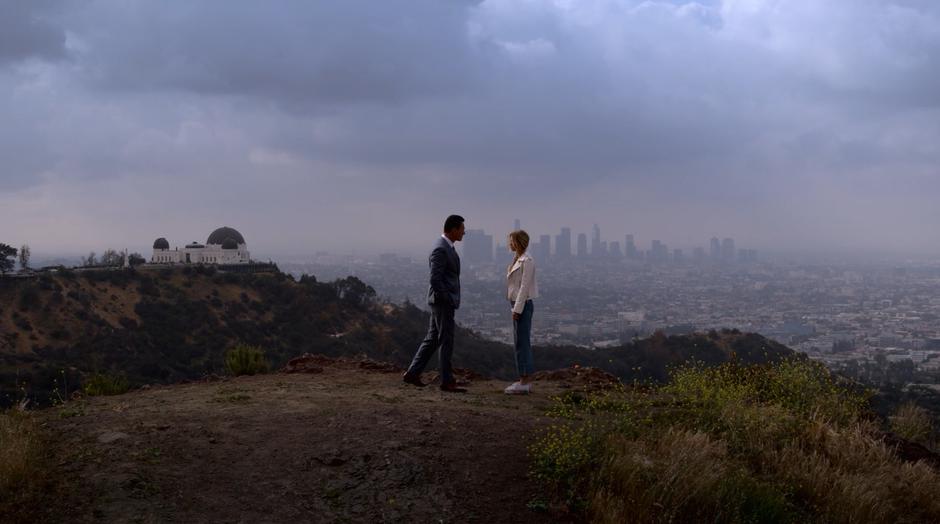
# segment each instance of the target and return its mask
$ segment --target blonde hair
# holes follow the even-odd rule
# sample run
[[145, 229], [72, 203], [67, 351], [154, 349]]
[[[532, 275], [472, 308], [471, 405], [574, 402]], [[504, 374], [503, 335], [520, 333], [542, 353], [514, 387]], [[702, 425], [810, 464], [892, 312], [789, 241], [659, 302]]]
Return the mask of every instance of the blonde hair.
[[529, 235], [523, 230], [516, 230], [509, 233], [508, 238], [508, 244], [510, 248], [515, 247], [513, 250], [515, 254], [513, 261], [507, 268], [507, 272], [511, 270], [513, 266], [518, 260], [522, 253], [526, 251], [528, 247], [530, 239]]

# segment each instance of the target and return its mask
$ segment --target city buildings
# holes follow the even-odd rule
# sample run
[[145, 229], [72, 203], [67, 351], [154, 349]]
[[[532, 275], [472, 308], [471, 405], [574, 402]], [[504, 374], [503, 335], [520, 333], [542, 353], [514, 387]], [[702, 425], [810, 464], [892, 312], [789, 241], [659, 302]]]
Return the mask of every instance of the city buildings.
[[[638, 249], [633, 234], [607, 244], [595, 225], [591, 239], [598, 256], [589, 247], [587, 233], [577, 233], [576, 260], [570, 253], [571, 228], [562, 228], [552, 252], [550, 234], [533, 235], [532, 251], [539, 260], [540, 295], [532, 333], [537, 344], [567, 344], [590, 348], [614, 345], [661, 330], [669, 334], [732, 328], [765, 335], [826, 363], [831, 367], [859, 375], [889, 366], [940, 379], [940, 265], [911, 268], [873, 265], [806, 265], [758, 260], [758, 251], [748, 247], [737, 248], [733, 237], [711, 238], [706, 245], [670, 248], [660, 239], [651, 240], [648, 252]], [[457, 322], [493, 340], [511, 341], [511, 329], [503, 287], [511, 253], [501, 244], [492, 256], [493, 237], [474, 229], [458, 247], [468, 264], [462, 277], [463, 296]], [[408, 300], [422, 308], [426, 298], [427, 262], [386, 255], [377, 260], [324, 258], [315, 264], [281, 266], [285, 271], [314, 273], [320, 281], [354, 275], [374, 286], [382, 297], [397, 303]]]
[[735, 248], [735, 241], [731, 238], [726, 238], [722, 240], [721, 247], [721, 261], [725, 263], [733, 262], [736, 253]]
[[545, 261], [549, 260], [551, 253], [551, 235], [540, 235], [538, 242], [530, 248], [533, 256], [538, 260]]
[[473, 229], [466, 232], [463, 241], [463, 257], [466, 262], [472, 264], [483, 264], [493, 262], [493, 236], [486, 234], [484, 230], [480, 229]]
[[[688, 264], [589, 258], [568, 264], [554, 263], [539, 264], [540, 295], [534, 319], [533, 333], [535, 344], [566, 344], [590, 348], [625, 342], [661, 330], [668, 334], [726, 328], [759, 333], [826, 363], [830, 367], [853, 373], [874, 373], [889, 366], [922, 377], [940, 378], [940, 262], [932, 266], [903, 268], [887, 265], [809, 265], [764, 262], [757, 264]], [[424, 308], [427, 282], [427, 261], [385, 256], [380, 260], [350, 258], [341, 262], [334, 258], [303, 265], [278, 263], [282, 269], [298, 275], [305, 272], [325, 281], [355, 275], [373, 286], [383, 298], [399, 303], [407, 300]], [[467, 267], [462, 277], [462, 304], [456, 320], [484, 337], [511, 342], [511, 323], [504, 293], [506, 262]], [[671, 258], [685, 258], [673, 250]]]
[[[710, 238], [708, 255], [704, 246], [689, 246], [689, 250], [679, 247], [671, 248], [659, 239], [651, 239], [649, 251], [638, 250], [634, 234], [625, 234], [623, 244], [618, 240], [607, 241], [602, 237], [600, 225], [593, 224], [589, 245], [586, 233], [577, 233], [576, 245], [572, 247], [572, 231], [570, 227], [561, 227], [559, 233], [553, 236], [530, 231], [530, 252], [543, 263], [567, 263], [576, 257], [582, 260], [609, 260], [630, 263], [642, 262], [652, 264], [701, 265], [707, 263], [726, 265], [758, 263], [758, 251], [750, 248], [737, 248], [733, 238], [727, 237], [720, 241], [718, 237]], [[481, 229], [469, 229], [461, 247], [462, 257], [467, 263], [478, 265], [502, 261], [507, 251], [506, 245], [501, 243], [494, 244], [494, 237]], [[521, 226], [521, 220], [515, 219], [514, 226]]]
[[577, 254], [578, 258], [583, 259], [588, 257], [588, 252], [587, 235], [584, 233], [579, 233], [577, 239]]
[[625, 236], [624, 250], [626, 258], [631, 259], [636, 259], [638, 255], [638, 251], [635, 244], [634, 239], [634, 235], [630, 234]]
[[571, 229], [567, 227], [562, 227], [560, 234], [555, 237], [555, 255], [558, 260], [567, 260], [571, 258], [572, 254], [571, 233]]

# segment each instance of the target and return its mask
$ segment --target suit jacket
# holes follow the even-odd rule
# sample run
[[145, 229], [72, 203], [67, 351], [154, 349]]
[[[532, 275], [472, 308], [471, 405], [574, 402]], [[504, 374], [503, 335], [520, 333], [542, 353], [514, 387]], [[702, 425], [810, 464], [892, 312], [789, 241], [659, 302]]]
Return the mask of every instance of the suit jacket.
[[430, 277], [430, 284], [428, 292], [428, 305], [448, 306], [458, 310], [460, 303], [460, 260], [456, 251], [445, 238], [439, 237], [429, 257]]
[[538, 286], [535, 275], [536, 271], [535, 264], [535, 260], [527, 253], [523, 253], [508, 271], [507, 278], [507, 293], [509, 300], [514, 302], [513, 312], [521, 314], [524, 308], [526, 300], [538, 298], [539, 294]]

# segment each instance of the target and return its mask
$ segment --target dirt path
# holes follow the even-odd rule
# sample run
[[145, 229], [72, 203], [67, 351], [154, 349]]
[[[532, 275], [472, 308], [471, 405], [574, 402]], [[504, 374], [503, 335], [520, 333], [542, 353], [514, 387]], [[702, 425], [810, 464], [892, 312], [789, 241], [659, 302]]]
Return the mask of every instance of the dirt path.
[[527, 503], [545, 498], [527, 476], [529, 465], [526, 450], [535, 429], [551, 422], [542, 416], [555, 386], [541, 384], [535, 395], [514, 398], [502, 394], [503, 382], [473, 382], [468, 394], [442, 394], [432, 386], [422, 390], [400, 384], [399, 375], [327, 368], [322, 373], [307, 375], [276, 374], [206, 383], [151, 388], [118, 396], [76, 401], [43, 414], [55, 439], [61, 475], [82, 481], [63, 501], [76, 522], [200, 522], [247, 523], [280, 522], [558, 522], [558, 516], [529, 509]]

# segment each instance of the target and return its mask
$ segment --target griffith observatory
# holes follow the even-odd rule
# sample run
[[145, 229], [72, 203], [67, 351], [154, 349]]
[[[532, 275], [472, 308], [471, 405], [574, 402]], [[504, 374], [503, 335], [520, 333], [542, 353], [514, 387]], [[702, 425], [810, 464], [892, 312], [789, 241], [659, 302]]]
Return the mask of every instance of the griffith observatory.
[[193, 242], [181, 248], [171, 249], [168, 240], [162, 237], [155, 240], [153, 244], [153, 252], [150, 262], [156, 264], [251, 264], [250, 255], [243, 236], [236, 230], [230, 227], [220, 227], [210, 234], [205, 244]]

